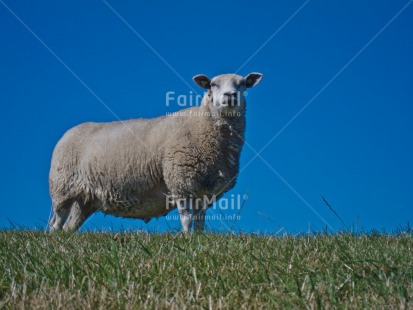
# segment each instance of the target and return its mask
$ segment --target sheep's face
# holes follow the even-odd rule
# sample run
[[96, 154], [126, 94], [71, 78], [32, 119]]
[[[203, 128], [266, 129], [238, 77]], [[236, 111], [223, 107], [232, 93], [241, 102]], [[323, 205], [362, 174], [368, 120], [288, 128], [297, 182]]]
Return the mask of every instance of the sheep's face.
[[196, 84], [205, 89], [209, 90], [209, 94], [212, 98], [211, 104], [214, 109], [221, 114], [229, 116], [233, 116], [240, 115], [245, 109], [245, 90], [258, 84], [262, 78], [262, 74], [258, 73], [252, 73], [244, 77], [234, 74], [226, 74], [217, 76], [211, 79], [204, 75], [196, 75], [193, 79]]

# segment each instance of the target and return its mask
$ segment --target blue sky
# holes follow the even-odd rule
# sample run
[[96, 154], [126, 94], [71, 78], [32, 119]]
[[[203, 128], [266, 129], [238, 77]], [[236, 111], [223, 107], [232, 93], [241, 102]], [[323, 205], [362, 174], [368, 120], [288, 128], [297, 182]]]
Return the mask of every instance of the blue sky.
[[[374, 229], [391, 231], [412, 223], [413, 217], [413, 35], [413, 4], [406, 0], [382, 1], [189, 1], [172, 2], [152, 1], [69, 1], [16, 1], [0, 0], [0, 103], [3, 116], [0, 125], [0, 167], [2, 174], [0, 181], [0, 227], [10, 227], [10, 222], [31, 228], [44, 226], [49, 216], [51, 202], [48, 191], [48, 173], [53, 147], [66, 130], [80, 123], [88, 121], [102, 122], [141, 117], [151, 118], [181, 109], [178, 105], [164, 105], [167, 91], [188, 95], [192, 87], [201, 94], [191, 77], [200, 73], [212, 76], [233, 71], [243, 75], [256, 71], [265, 74], [262, 82], [248, 93], [246, 142], [241, 159], [241, 172], [237, 186], [225, 196], [249, 194], [239, 219], [233, 228], [238, 231], [268, 232], [287, 231], [292, 233], [323, 229], [328, 225], [335, 231], [345, 227], [321, 200], [325, 197], [349, 227], [368, 230]], [[179, 227], [178, 220], [154, 219], [147, 225], [138, 220], [122, 220], [97, 213], [82, 229], [136, 228], [153, 231]], [[212, 230], [225, 230], [232, 222], [211, 219], [207, 224]], [[223, 210], [222, 215], [232, 215], [239, 211]], [[252, 158], [265, 146], [261, 154]]]

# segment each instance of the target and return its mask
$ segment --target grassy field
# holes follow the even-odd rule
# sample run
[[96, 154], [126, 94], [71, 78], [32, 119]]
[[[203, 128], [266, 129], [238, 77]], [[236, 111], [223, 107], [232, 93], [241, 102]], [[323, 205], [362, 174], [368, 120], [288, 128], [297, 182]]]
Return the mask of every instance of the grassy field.
[[114, 233], [44, 233], [37, 231], [0, 231], [0, 308], [98, 309], [175, 308], [217, 309], [224, 308], [380, 308], [413, 309], [413, 238], [411, 233], [404, 233], [394, 236], [380, 234], [360, 235], [347, 234], [306, 236], [257, 236], [249, 234], [197, 234], [186, 236], [180, 234]]

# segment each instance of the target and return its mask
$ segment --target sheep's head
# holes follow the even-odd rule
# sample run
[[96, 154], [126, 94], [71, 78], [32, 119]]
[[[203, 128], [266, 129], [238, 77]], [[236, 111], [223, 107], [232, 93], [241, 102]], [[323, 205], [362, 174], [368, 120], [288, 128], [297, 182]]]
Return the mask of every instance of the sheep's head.
[[197, 75], [193, 77], [194, 82], [201, 87], [208, 90], [208, 94], [207, 95], [211, 97], [211, 104], [214, 109], [221, 114], [226, 115], [237, 115], [237, 112], [243, 112], [245, 109], [245, 94], [246, 88], [250, 88], [258, 84], [262, 78], [262, 74], [258, 73], [250, 73], [245, 77], [235, 74], [225, 74], [217, 76], [211, 79], [204, 75]]

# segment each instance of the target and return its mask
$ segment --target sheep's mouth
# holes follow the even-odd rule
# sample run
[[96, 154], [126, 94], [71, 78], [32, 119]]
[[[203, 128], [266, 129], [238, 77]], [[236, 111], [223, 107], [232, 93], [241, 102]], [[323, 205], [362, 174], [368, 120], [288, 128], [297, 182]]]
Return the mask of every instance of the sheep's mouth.
[[225, 99], [222, 104], [225, 107], [235, 107], [239, 105], [238, 102], [239, 101], [235, 98], [231, 98], [233, 99]]

